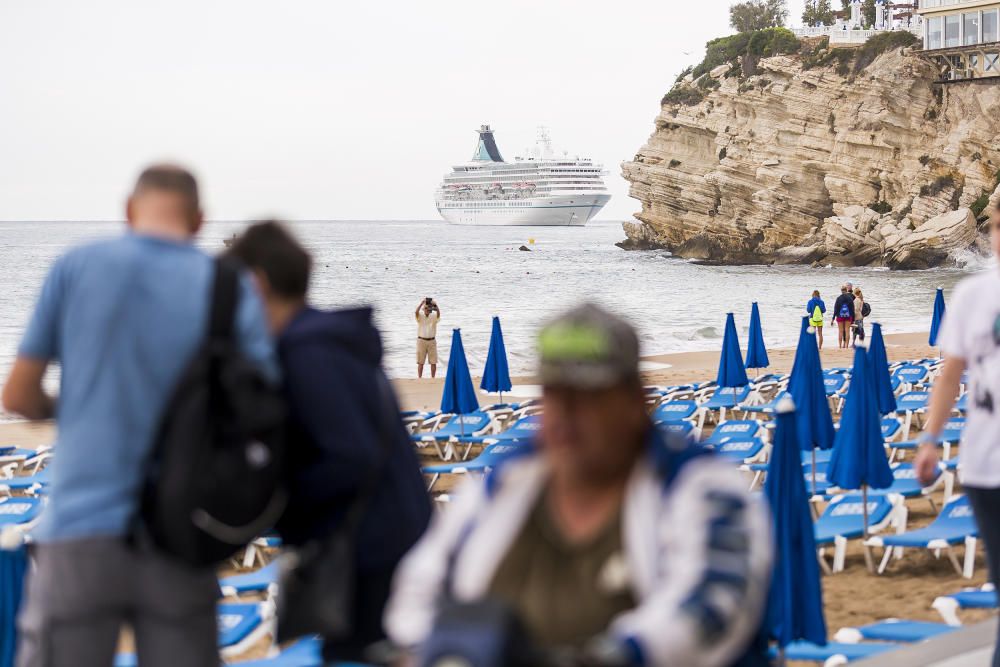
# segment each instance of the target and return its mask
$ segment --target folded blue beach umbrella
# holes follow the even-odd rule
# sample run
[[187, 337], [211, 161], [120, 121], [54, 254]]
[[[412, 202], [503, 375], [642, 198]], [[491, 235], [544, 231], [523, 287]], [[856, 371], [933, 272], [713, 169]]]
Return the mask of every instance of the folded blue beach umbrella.
[[809, 451], [817, 448], [825, 450], [833, 446], [835, 434], [833, 421], [825, 388], [821, 361], [814, 331], [810, 330], [809, 317], [802, 317], [799, 339], [789, 379], [788, 389], [796, 407], [797, 440], [802, 450]]
[[22, 546], [13, 550], [0, 549], [0, 667], [11, 667], [14, 663], [15, 651], [17, 644], [16, 618], [20, 606], [24, 584], [24, 580], [28, 564], [28, 559], [25, 547]]
[[892, 387], [888, 364], [887, 354], [880, 324], [873, 322], [867, 355], [870, 363], [878, 406], [878, 410], [881, 415], [888, 415], [894, 413], [897, 409], [896, 399]]
[[845, 401], [840, 426], [837, 432], [827, 472], [828, 481], [845, 490], [861, 489], [865, 493], [868, 487], [879, 489], [888, 488], [893, 482], [893, 474], [888, 462], [882, 435], [873, 377], [866, 351], [860, 347], [856, 349], [851, 382]]
[[937, 288], [934, 303], [929, 338], [929, 345], [933, 347], [938, 344], [938, 337], [946, 309], [943, 292], [943, 288]]
[[768, 603], [768, 632], [781, 648], [798, 639], [821, 644], [825, 643], [827, 634], [823, 611], [822, 593], [811, 512], [803, 475], [800, 453], [801, 443], [797, 441], [795, 409], [793, 401], [787, 399], [777, 405], [776, 427], [764, 490], [771, 509], [774, 547], [774, 566]]
[[763, 336], [760, 314], [757, 302], [753, 302], [752, 306], [749, 330], [749, 335], [748, 348], [745, 361], [745, 367], [748, 369], [757, 369], [769, 367], [769, 360]]
[[480, 387], [487, 392], [497, 392], [501, 393], [510, 391], [512, 387], [509, 372], [508, 361], [499, 317], [494, 316], [492, 322], [492, 330], [486, 362]]
[[742, 387], [748, 384], [748, 380], [742, 354], [740, 348], [734, 317], [732, 313], [728, 313], [726, 321], [719, 367], [717, 377], [717, 384], [721, 387]]
[[479, 405], [475, 389], [473, 385], [459, 329], [454, 329], [443, 393], [440, 409], [443, 413], [456, 414], [468, 414], [478, 409]]

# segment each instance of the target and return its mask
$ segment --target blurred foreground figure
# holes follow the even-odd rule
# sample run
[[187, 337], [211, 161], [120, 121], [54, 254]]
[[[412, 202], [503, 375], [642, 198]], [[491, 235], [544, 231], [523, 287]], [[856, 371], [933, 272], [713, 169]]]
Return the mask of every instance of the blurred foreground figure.
[[[972, 507], [985, 546], [991, 582], [1000, 587], [1000, 444], [997, 437], [1000, 432], [1000, 271], [993, 267], [965, 279], [956, 287], [944, 319], [939, 342], [944, 358], [943, 369], [934, 382], [925, 429], [919, 438], [920, 446], [915, 463], [918, 478], [923, 485], [930, 485], [940, 474], [938, 449], [941, 433], [951, 416], [964, 374], [968, 371], [968, 398], [967, 419], [959, 454], [961, 483]], [[994, 257], [1000, 257], [1000, 209], [994, 210], [989, 222]], [[995, 650], [992, 665], [1000, 667], [1000, 650]]]
[[653, 428], [646, 411], [638, 369], [639, 343], [632, 326], [594, 305], [581, 305], [553, 321], [539, 334], [540, 378], [544, 388], [543, 425], [537, 447], [500, 465], [484, 483], [470, 482], [404, 560], [397, 575], [387, 617], [390, 638], [417, 653], [419, 665], [443, 664], [446, 656], [461, 656], [477, 667], [495, 664], [652, 665], [766, 665], [762, 626], [771, 562], [766, 509], [750, 495], [736, 470], [686, 440], [668, 440]]
[[[283, 226], [272, 221], [253, 225], [233, 244], [230, 252], [254, 274], [276, 342], [292, 424], [287, 449], [289, 505], [278, 527], [283, 538], [295, 551], [300, 567], [283, 580], [279, 633], [324, 634], [324, 659], [362, 661], [368, 646], [385, 638], [381, 622], [395, 566], [425, 530], [430, 517], [430, 504], [413, 446], [399, 416], [398, 405], [381, 367], [382, 344], [369, 307], [326, 312], [307, 306], [306, 297], [311, 271], [311, 257]], [[337, 611], [331, 624], [325, 614], [334, 598], [339, 598], [343, 607]]]
[[[205, 337], [215, 268], [212, 259], [191, 243], [203, 223], [195, 177], [178, 167], [160, 164], [142, 172], [126, 207], [129, 234], [76, 248], [56, 261], [46, 280], [2, 396], [5, 408], [31, 419], [58, 418], [58, 437], [52, 469], [51, 498], [33, 535], [35, 568], [28, 579], [26, 601], [19, 620], [20, 644], [17, 661], [21, 667], [110, 667], [123, 623], [132, 626], [139, 663], [146, 667], [172, 666], [213, 667], [219, 664], [216, 623], [217, 580], [213, 567], [192, 568], [165, 557], [144, 540], [128, 540], [138, 510], [139, 498], [156, 431], [176, 384]], [[274, 358], [261, 305], [248, 280], [243, 282], [234, 331], [244, 355], [273, 376]], [[44, 392], [42, 381], [49, 363], [60, 363], [62, 373], [58, 403]]]

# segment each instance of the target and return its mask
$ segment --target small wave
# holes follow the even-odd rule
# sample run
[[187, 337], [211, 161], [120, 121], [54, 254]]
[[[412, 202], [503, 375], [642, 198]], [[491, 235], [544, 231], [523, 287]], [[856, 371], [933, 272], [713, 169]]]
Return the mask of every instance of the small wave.
[[703, 327], [696, 330], [687, 340], [710, 339], [716, 339], [721, 337], [717, 329], [711, 326]]

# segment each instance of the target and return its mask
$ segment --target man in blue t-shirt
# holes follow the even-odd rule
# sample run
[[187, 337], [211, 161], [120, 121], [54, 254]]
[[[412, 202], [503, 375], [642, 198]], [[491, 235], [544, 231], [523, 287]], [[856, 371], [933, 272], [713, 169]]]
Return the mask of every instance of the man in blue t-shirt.
[[[219, 589], [213, 569], [194, 570], [163, 557], [146, 545], [128, 543], [129, 525], [135, 513], [147, 458], [170, 394], [205, 335], [214, 261], [191, 243], [203, 222], [195, 178], [179, 167], [160, 165], [142, 172], [127, 205], [128, 234], [73, 249], [56, 261], [47, 278], [2, 395], [5, 408], [31, 419], [57, 418], [58, 434], [51, 470], [51, 497], [34, 533], [36, 568], [28, 583], [25, 604], [19, 619], [18, 667], [111, 666], [122, 624], [132, 626], [139, 663], [146, 667], [174, 665], [217, 667], [218, 661], [215, 604]], [[273, 376], [276, 367], [262, 307], [248, 281], [244, 281], [235, 326], [244, 353]], [[48, 365], [55, 363], [61, 366], [59, 399], [46, 395], [42, 383]]]

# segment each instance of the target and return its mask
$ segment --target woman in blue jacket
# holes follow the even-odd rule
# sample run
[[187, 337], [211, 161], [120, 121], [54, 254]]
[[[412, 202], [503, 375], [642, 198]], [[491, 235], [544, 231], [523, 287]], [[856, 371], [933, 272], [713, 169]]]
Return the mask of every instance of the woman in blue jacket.
[[823, 343], [823, 322], [826, 311], [825, 304], [821, 298], [819, 290], [814, 290], [811, 297], [806, 306], [806, 310], [811, 326], [816, 330], [819, 349], [822, 349]]

